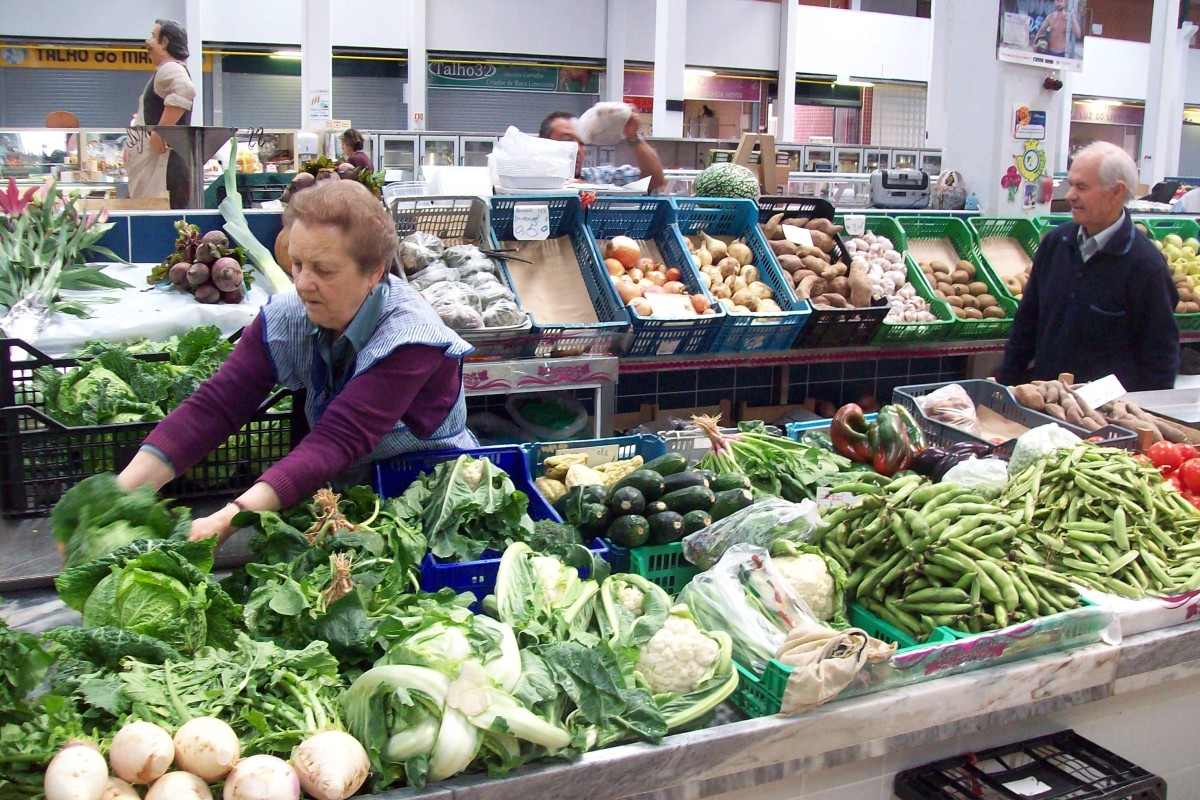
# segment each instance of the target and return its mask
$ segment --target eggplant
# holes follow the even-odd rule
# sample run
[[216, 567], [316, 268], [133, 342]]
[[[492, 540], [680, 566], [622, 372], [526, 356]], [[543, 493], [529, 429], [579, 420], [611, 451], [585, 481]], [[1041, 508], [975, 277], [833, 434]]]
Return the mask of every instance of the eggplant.
[[983, 442], [959, 442], [952, 445], [948, 448], [948, 452], [957, 454], [964, 453], [980, 457], [993, 454], [995, 446], [989, 443]]
[[943, 448], [936, 446], [930, 446], [918, 453], [914, 458], [910, 466], [911, 469], [918, 474], [928, 477], [932, 475], [934, 470], [942, 458], [946, 456], [948, 451]]

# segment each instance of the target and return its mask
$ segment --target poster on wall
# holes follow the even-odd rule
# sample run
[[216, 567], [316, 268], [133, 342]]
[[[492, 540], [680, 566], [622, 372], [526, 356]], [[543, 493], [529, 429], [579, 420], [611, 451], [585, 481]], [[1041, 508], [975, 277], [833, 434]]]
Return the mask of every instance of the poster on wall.
[[1003, 61], [1077, 72], [1082, 70], [1085, 34], [1084, 26], [1086, 0], [1000, 0], [1000, 8], [997, 39], [997, 58]]
[[1026, 105], [1016, 103], [1014, 107], [1013, 128], [1013, 138], [1017, 140], [1044, 140], [1046, 136], [1046, 124], [1047, 116], [1045, 111], [1033, 109]]

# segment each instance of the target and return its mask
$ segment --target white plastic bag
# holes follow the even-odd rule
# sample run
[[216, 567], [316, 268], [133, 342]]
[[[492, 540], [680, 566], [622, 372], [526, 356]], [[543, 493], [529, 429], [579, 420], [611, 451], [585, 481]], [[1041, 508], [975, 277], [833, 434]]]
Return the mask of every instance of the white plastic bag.
[[[561, 179], [562, 184], [574, 177], [576, 158], [579, 148], [577, 143], [543, 139], [523, 133], [511, 125], [487, 158], [494, 185], [506, 185], [500, 178], [535, 179]], [[529, 188], [546, 188], [542, 187], [524, 187]]]
[[1049, 423], [1027, 431], [1018, 438], [1008, 468], [1009, 475], [1015, 475], [1044, 456], [1057, 449], [1073, 447], [1082, 440], [1073, 433], [1057, 424]]
[[588, 109], [576, 122], [575, 127], [577, 133], [586, 144], [607, 146], [616, 145], [624, 138], [624, 129], [633, 112], [625, 103], [613, 102], [600, 102]]
[[1008, 477], [1008, 465], [1000, 459], [971, 457], [956, 464], [948, 470], [941, 480], [945, 483], [956, 483], [973, 490], [982, 496], [988, 498], [998, 497], [1005, 487]]
[[962, 386], [957, 383], [944, 386], [916, 400], [924, 414], [932, 419], [962, 430], [977, 436], [981, 436], [981, 428], [974, 402]]

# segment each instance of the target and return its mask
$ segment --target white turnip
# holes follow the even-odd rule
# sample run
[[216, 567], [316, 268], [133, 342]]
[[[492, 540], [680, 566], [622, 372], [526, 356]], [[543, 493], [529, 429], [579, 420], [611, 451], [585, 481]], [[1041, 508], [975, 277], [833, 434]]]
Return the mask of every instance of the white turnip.
[[271, 755], [255, 755], [239, 760], [226, 779], [223, 792], [223, 800], [298, 800], [300, 793], [298, 776], [292, 767], [285, 761]]
[[301, 788], [315, 800], [344, 800], [352, 796], [364, 783], [370, 772], [369, 756], [357, 739], [342, 731], [325, 731], [307, 739], [295, 749], [292, 755], [292, 763], [298, 776]]
[[199, 777], [190, 773], [177, 771], [167, 773], [160, 778], [151, 785], [144, 800], [212, 800], [212, 793], [208, 785]]
[[108, 780], [108, 767], [103, 756], [95, 746], [85, 742], [72, 742], [63, 747], [54, 757], [46, 768], [43, 785], [47, 800], [100, 800], [106, 788]]
[[162, 728], [150, 722], [136, 721], [123, 726], [113, 738], [110, 748], [109, 759], [114, 773], [123, 780], [131, 784], [148, 785], [160, 777], [170, 768], [175, 756], [175, 751], [170, 734]]
[[192, 773], [211, 783], [223, 779], [236, 762], [240, 754], [240, 745], [237, 735], [230, 726], [221, 720], [213, 717], [200, 717], [191, 720], [180, 727], [174, 738], [175, 757], [176, 765], [181, 769]]
[[101, 800], [141, 800], [141, 796], [134, 787], [120, 778], [109, 776], [105, 790], [101, 796]]

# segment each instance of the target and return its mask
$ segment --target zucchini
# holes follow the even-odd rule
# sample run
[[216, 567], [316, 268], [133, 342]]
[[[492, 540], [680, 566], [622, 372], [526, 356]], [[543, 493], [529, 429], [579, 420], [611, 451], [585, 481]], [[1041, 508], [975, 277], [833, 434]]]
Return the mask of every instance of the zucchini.
[[640, 469], [631, 473], [616, 483], [612, 488], [613, 493], [622, 488], [629, 487], [637, 489], [648, 502], [658, 499], [664, 492], [662, 476], [652, 470]]
[[712, 518], [709, 512], [701, 510], [695, 510], [687, 513], [683, 515], [684, 530], [685, 535], [693, 533], [706, 527], [712, 523]]
[[708, 479], [710, 483], [710, 489], [711, 487], [711, 482], [719, 476], [714, 470], [703, 468], [693, 468], [692, 471], [699, 473]]
[[716, 494], [714, 503], [708, 508], [713, 520], [721, 520], [750, 505], [753, 501], [753, 496], [749, 490], [743, 489], [732, 489]]
[[627, 486], [613, 491], [608, 502], [609, 508], [614, 517], [635, 514], [639, 515], [644, 512], [646, 505], [645, 497], [635, 487]]
[[608, 498], [608, 492], [607, 488], [601, 485], [583, 485], [581, 487], [584, 500], [589, 503], [594, 503], [605, 504]]
[[709, 479], [695, 471], [685, 471], [664, 477], [663, 481], [664, 485], [664, 495], [678, 490], [694, 486], [702, 486], [706, 488], [710, 486]]
[[697, 510], [709, 510], [715, 500], [715, 494], [705, 486], [692, 486], [680, 489], [665, 495], [661, 499], [667, 506], [669, 510], [681, 514]]
[[628, 515], [614, 519], [607, 529], [607, 537], [616, 545], [628, 548], [644, 546], [649, 538], [649, 523], [645, 518], [639, 515]]
[[649, 517], [669, 510], [666, 505], [660, 499], [655, 501], [646, 503], [643, 516]]
[[582, 535], [592, 537], [602, 534], [609, 524], [610, 518], [609, 510], [605, 505], [598, 503], [588, 503], [583, 505], [577, 520], [564, 520], [570, 524], [574, 523]]
[[716, 493], [736, 489], [751, 489], [751, 481], [746, 475], [737, 472], [721, 473], [714, 479], [709, 482], [709, 488]]
[[683, 537], [685, 531], [684, 526], [684, 519], [680, 514], [670, 511], [666, 511], [648, 518], [650, 544], [665, 544], [677, 541]]
[[664, 477], [684, 471], [687, 467], [687, 460], [682, 454], [674, 452], [669, 452], [642, 465], [641, 469], [654, 472]]

